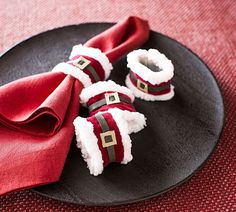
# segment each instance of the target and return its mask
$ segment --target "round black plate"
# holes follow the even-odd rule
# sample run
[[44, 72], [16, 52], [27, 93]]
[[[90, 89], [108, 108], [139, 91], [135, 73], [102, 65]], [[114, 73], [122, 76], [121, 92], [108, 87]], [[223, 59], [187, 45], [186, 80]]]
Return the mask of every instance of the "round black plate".
[[[135, 108], [147, 117], [148, 126], [143, 131], [132, 135], [133, 145], [132, 152], [135, 159], [127, 165], [113, 164], [106, 168], [101, 176], [95, 177], [90, 175], [85, 163], [81, 157], [80, 151], [75, 146], [75, 141], [72, 142], [71, 149], [59, 182], [34, 189], [40, 194], [63, 201], [80, 204], [95, 205], [110, 205], [134, 202], [158, 195], [178, 185], [190, 177], [200, 169], [210, 156], [216, 145], [222, 129], [224, 113], [222, 97], [217, 83], [209, 69], [197, 56], [188, 49], [174, 40], [156, 32], [151, 32], [150, 38], [143, 48], [156, 48], [172, 60], [175, 68], [175, 74], [173, 82], [176, 94], [172, 100], [164, 102], [147, 102], [140, 100], [135, 100]], [[24, 41], [1, 56], [0, 61], [0, 85], [22, 77], [50, 70], [59, 62], [67, 60], [72, 46], [86, 41], [91, 37], [109, 28], [112, 24], [108, 23], [91, 23], [64, 27], [45, 32]], [[122, 57], [115, 65], [110, 78], [118, 83], [123, 84], [128, 71], [126, 67], [126, 58]], [[81, 115], [85, 115], [86, 109], [81, 109]]]

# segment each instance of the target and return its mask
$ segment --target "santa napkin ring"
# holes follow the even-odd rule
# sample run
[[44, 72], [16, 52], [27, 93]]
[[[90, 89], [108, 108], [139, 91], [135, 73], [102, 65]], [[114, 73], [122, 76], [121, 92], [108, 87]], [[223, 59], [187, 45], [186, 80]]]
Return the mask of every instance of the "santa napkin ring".
[[74, 46], [71, 53], [69, 58], [70, 60], [66, 63], [64, 62], [60, 63], [54, 67], [52, 71], [55, 72], [62, 72], [66, 74], [69, 74], [80, 81], [83, 85], [85, 87], [87, 87], [96, 82], [105, 80], [108, 78], [113, 67], [108, 58], [103, 52], [97, 48], [88, 47], [81, 44]]
[[87, 164], [89, 170], [92, 175], [96, 176], [102, 173], [104, 168], [110, 163], [117, 162], [122, 164], [126, 164], [132, 160], [131, 147], [132, 146], [131, 141], [129, 134], [133, 132], [137, 132], [144, 128], [145, 124], [145, 118], [143, 114], [136, 112], [132, 112], [116, 108], [112, 108], [105, 112], [100, 112], [92, 116], [87, 118], [77, 117], [74, 121], [75, 130], [78, 149], [79, 148], [81, 149], [82, 155]]
[[87, 107], [91, 116], [97, 113], [97, 112], [101, 112], [106, 111], [111, 108], [120, 108], [118, 109], [134, 112], [136, 111], [133, 105], [132, 104], [134, 100], [134, 96], [131, 91], [131, 90], [124, 86], [117, 84], [113, 81], [109, 80], [110, 81], [101, 81], [83, 89], [80, 95], [80, 101], [83, 105]]
[[174, 95], [174, 86], [170, 84], [172, 79], [174, 75], [174, 67], [171, 61], [165, 55], [160, 53], [158, 50], [154, 49], [145, 50], [143, 49], [133, 51], [127, 55], [127, 63], [128, 61], [127, 67], [130, 68], [130, 71], [126, 78], [126, 84], [133, 92], [134, 96], [144, 100], [151, 101], [162, 101], [171, 99]]

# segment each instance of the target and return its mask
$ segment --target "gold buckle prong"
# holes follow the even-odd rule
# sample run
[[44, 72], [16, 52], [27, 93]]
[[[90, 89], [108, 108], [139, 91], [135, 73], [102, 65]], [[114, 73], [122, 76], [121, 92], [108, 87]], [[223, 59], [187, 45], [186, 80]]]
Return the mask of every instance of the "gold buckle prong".
[[100, 135], [102, 142], [102, 146], [105, 148], [111, 146], [113, 146], [117, 144], [116, 136], [115, 135], [115, 131], [113, 130], [109, 131], [103, 133], [100, 133]]
[[114, 93], [105, 93], [105, 98], [107, 106], [108, 105], [118, 103], [120, 103], [120, 99], [118, 93], [116, 92], [112, 92]]
[[148, 93], [148, 84], [144, 82], [139, 79], [137, 79], [137, 88], [142, 91], [146, 93]]
[[75, 66], [82, 70], [90, 64], [90, 61], [85, 58], [81, 56], [79, 58], [74, 60], [73, 63]]

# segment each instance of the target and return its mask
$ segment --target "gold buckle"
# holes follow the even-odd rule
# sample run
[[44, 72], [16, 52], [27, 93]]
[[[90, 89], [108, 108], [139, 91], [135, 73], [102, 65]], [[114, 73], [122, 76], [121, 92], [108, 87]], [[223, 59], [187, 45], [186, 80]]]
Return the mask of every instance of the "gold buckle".
[[100, 133], [100, 135], [102, 142], [102, 146], [105, 148], [111, 146], [113, 146], [117, 144], [117, 142], [114, 130], [110, 131], [109, 131], [102, 133]]
[[73, 64], [77, 67], [82, 70], [90, 64], [90, 61], [85, 58], [81, 56], [79, 58], [73, 61]]
[[139, 79], [137, 79], [137, 88], [142, 91], [146, 93], [148, 93], [148, 84], [144, 82]]
[[105, 93], [106, 104], [108, 105], [118, 103], [120, 102], [120, 100], [119, 96], [117, 92], [113, 92], [115, 93]]

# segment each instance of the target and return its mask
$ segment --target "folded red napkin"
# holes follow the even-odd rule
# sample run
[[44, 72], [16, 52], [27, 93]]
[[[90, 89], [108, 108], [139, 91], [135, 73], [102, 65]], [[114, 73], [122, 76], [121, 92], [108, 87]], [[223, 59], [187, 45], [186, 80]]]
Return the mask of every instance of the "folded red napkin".
[[[72, 60], [59, 67], [59, 69], [64, 69], [58, 72], [48, 72], [20, 79], [0, 87], [0, 194], [20, 189], [58, 181], [64, 165], [74, 133], [73, 121], [78, 114], [79, 110], [79, 96], [81, 91], [86, 84], [77, 79], [87, 78], [82, 74], [76, 79], [73, 74], [83, 72], [73, 65], [73, 61], [76, 61], [82, 55], [76, 51], [71, 56]], [[111, 63], [130, 51], [142, 45], [148, 39], [149, 31], [148, 23], [137, 17], [128, 17], [102, 33], [87, 41], [84, 46], [96, 48], [100, 49], [106, 56]], [[94, 60], [92, 68], [100, 70], [103, 80], [107, 77], [107, 73], [101, 73], [103, 66], [96, 60], [96, 56], [91, 58], [85, 55], [84, 59]], [[66, 74], [68, 65], [73, 68], [70, 70], [70, 74]], [[90, 82], [94, 82], [94, 79], [89, 79]], [[84, 72], [89, 71], [85, 68]]]

